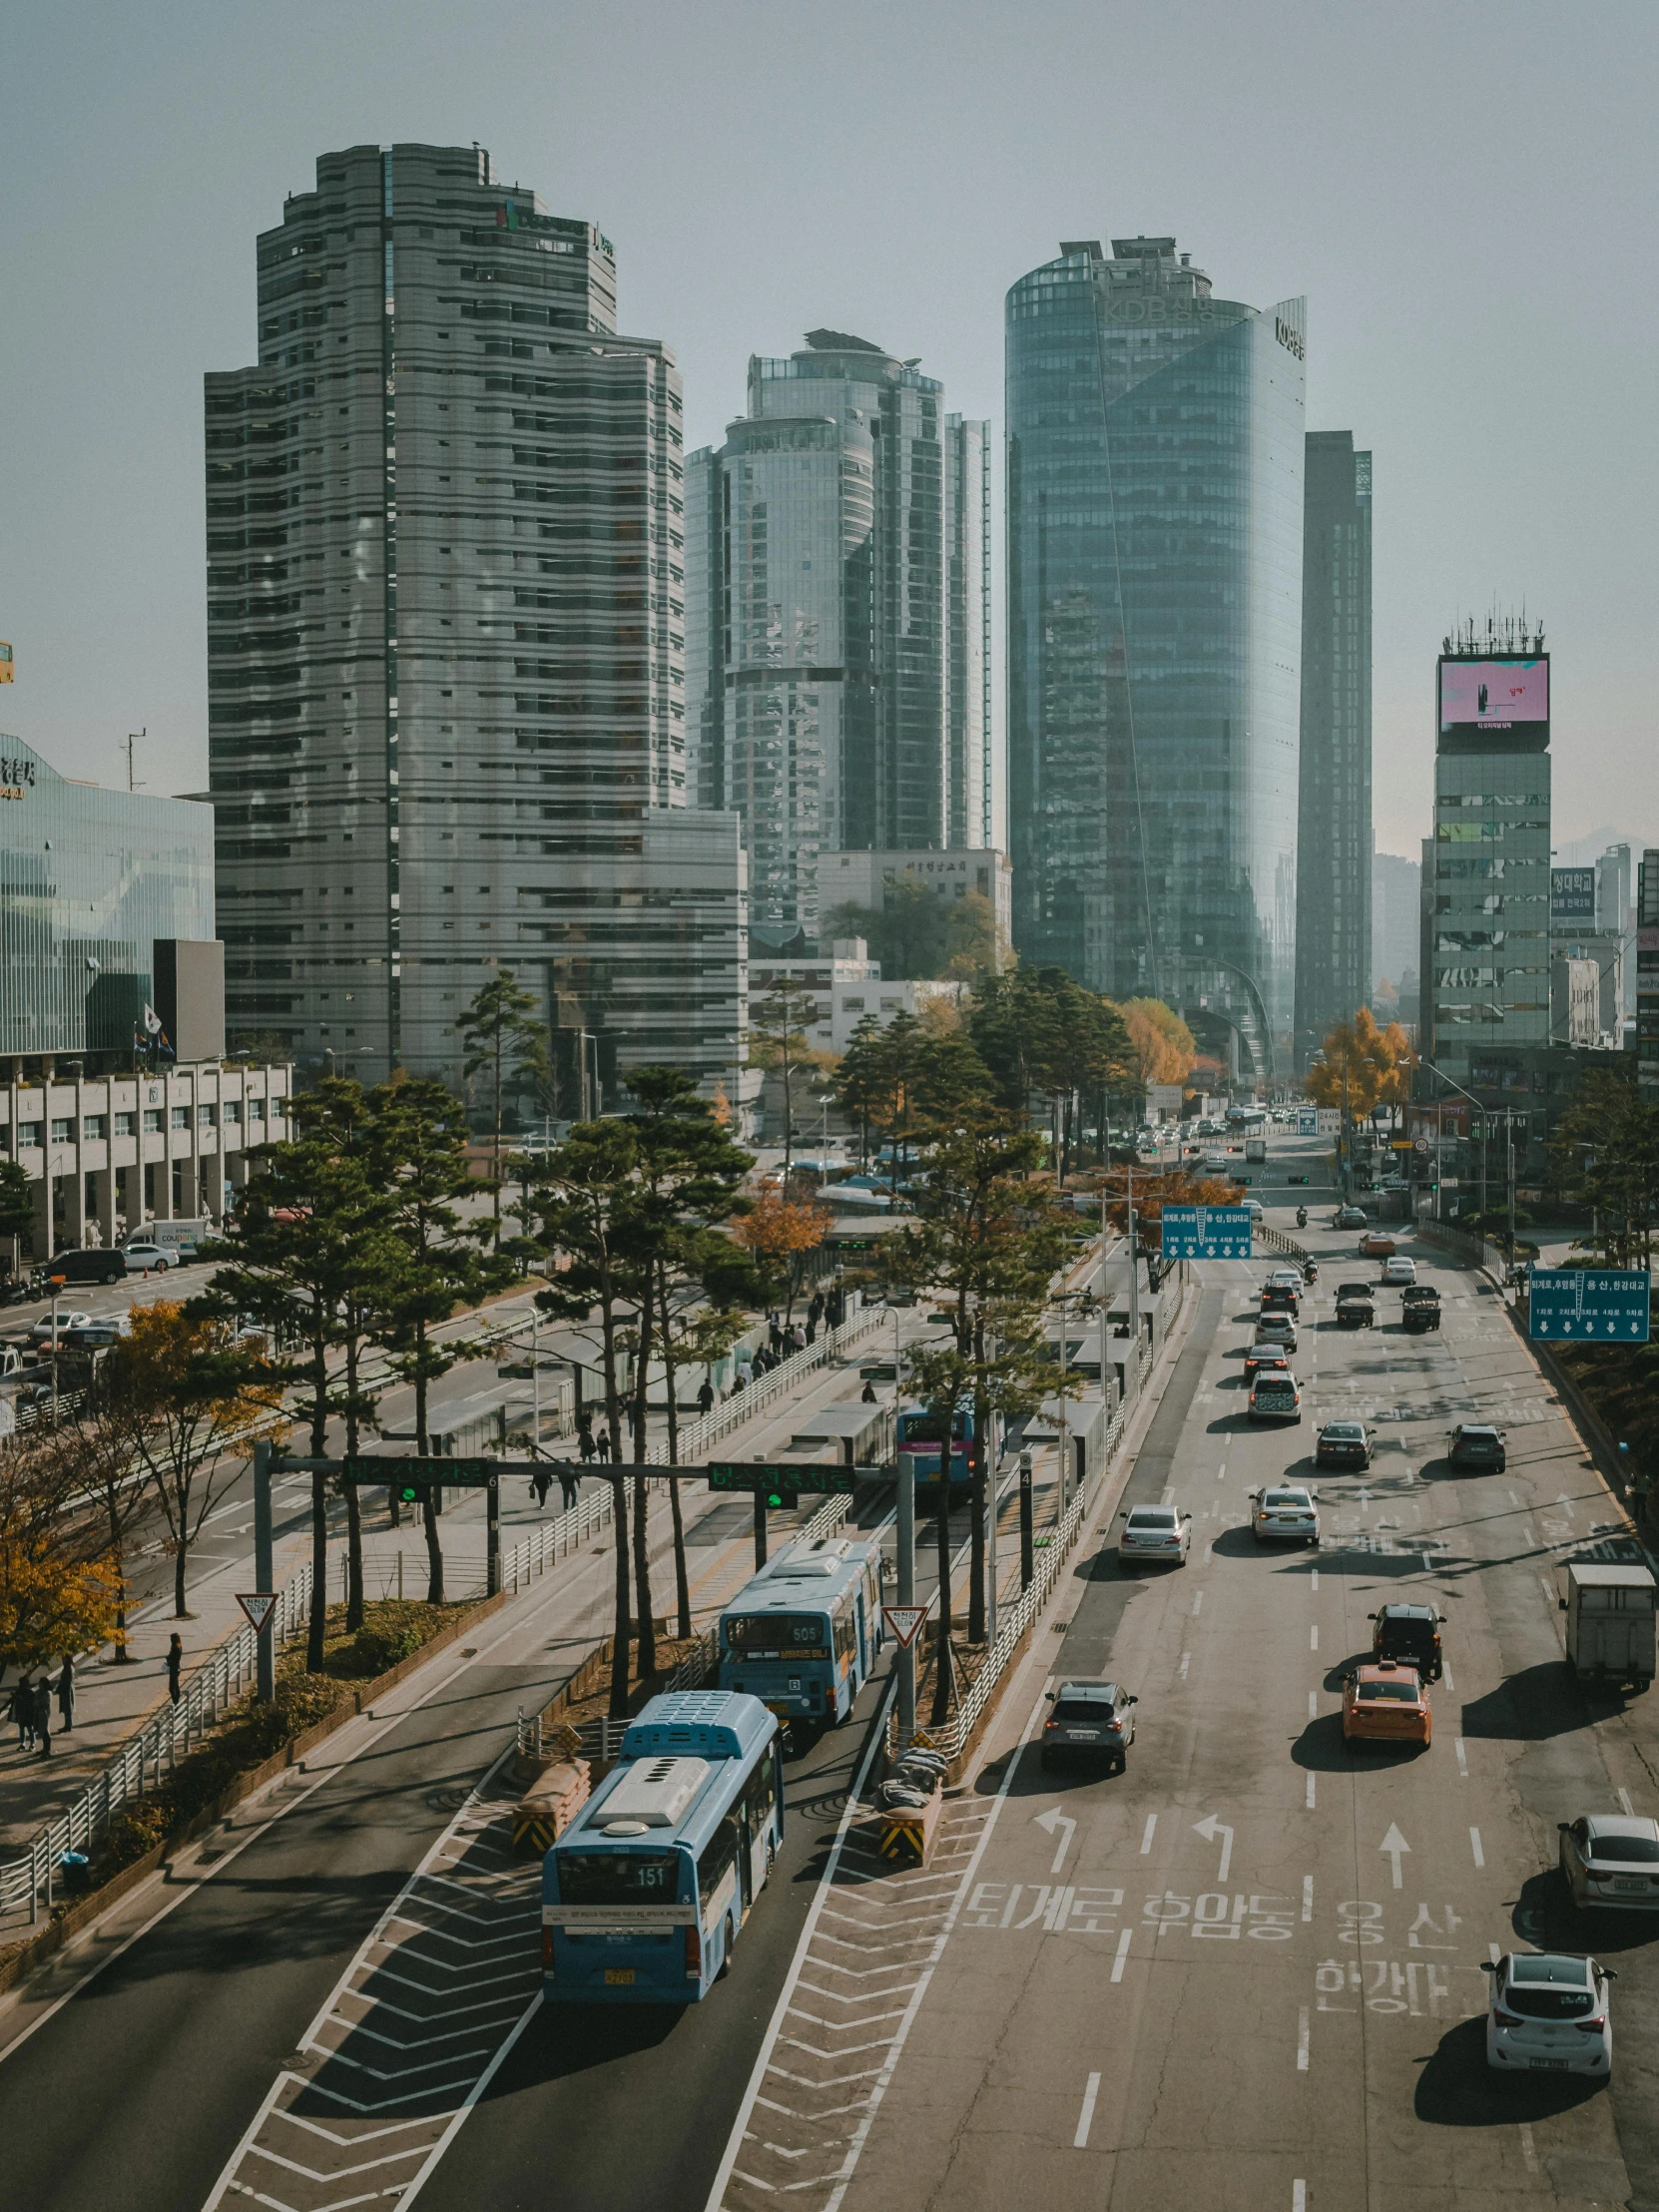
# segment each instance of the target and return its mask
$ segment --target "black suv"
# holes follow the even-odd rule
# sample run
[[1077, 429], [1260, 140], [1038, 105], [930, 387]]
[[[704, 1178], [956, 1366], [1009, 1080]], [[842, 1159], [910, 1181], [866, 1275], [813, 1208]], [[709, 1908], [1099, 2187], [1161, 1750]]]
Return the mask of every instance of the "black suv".
[[1422, 1680], [1438, 1680], [1444, 1667], [1438, 1630], [1444, 1618], [1428, 1606], [1406, 1603], [1385, 1604], [1368, 1617], [1374, 1622], [1373, 1659], [1413, 1665]]

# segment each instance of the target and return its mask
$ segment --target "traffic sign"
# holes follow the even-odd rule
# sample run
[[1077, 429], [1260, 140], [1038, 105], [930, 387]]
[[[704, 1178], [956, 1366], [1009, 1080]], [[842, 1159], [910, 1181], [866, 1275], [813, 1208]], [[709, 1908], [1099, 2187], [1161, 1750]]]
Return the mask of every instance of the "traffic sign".
[[395, 1457], [372, 1456], [344, 1462], [339, 1478], [345, 1482], [383, 1484], [400, 1488], [433, 1486], [484, 1487], [501, 1472], [501, 1461], [490, 1458]]
[[238, 1593], [238, 1601], [257, 1634], [263, 1632], [276, 1602], [276, 1594], [272, 1593]]
[[803, 1492], [853, 1494], [857, 1469], [845, 1465], [827, 1462], [770, 1463], [754, 1460], [730, 1462], [709, 1462], [705, 1471], [711, 1491], [770, 1492], [774, 1502], [792, 1501]]
[[1162, 1211], [1162, 1252], [1165, 1259], [1251, 1258], [1252, 1254], [1252, 1216], [1246, 1207], [1198, 1207], [1165, 1205]]
[[1596, 1269], [1533, 1269], [1528, 1276], [1528, 1336], [1534, 1341], [1585, 1340], [1649, 1342], [1651, 1286], [1646, 1271], [1611, 1271]]
[[883, 1605], [882, 1610], [883, 1619], [889, 1631], [901, 1646], [906, 1648], [912, 1644], [926, 1619], [928, 1608], [923, 1605]]
[[1315, 1108], [1298, 1109], [1297, 1120], [1297, 1135], [1302, 1136], [1316, 1136], [1319, 1132], [1318, 1114]]

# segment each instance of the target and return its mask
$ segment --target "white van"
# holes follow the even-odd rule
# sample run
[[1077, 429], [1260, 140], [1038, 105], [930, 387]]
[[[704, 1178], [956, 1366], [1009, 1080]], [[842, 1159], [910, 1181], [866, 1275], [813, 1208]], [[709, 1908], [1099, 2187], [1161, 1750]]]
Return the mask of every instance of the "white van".
[[218, 1224], [209, 1217], [192, 1219], [149, 1220], [130, 1232], [124, 1240], [126, 1244], [152, 1244], [167, 1248], [185, 1245], [197, 1246], [219, 1237], [221, 1232]]

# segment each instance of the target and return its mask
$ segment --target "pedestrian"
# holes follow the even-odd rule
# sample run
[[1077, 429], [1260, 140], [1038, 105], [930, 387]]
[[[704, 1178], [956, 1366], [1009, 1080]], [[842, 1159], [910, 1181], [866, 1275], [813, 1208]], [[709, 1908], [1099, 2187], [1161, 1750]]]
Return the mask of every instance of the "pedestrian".
[[611, 1437], [608, 1429], [602, 1429], [599, 1433], [597, 1441], [597, 1454], [601, 1463], [608, 1463], [612, 1455], [612, 1448]]
[[567, 1511], [573, 1509], [578, 1502], [579, 1488], [579, 1478], [574, 1470], [562, 1464], [559, 1471], [563, 1505]]
[[545, 1510], [546, 1502], [552, 1479], [551, 1471], [543, 1465], [537, 1464], [531, 1478], [531, 1486], [536, 1498], [538, 1510]]
[[808, 1310], [809, 1328], [816, 1326], [823, 1318], [826, 1306], [825, 1296], [821, 1290], [814, 1294]]
[[706, 1376], [698, 1391], [696, 1400], [700, 1414], [706, 1417], [712, 1410], [716, 1401], [716, 1394], [711, 1380]]
[[169, 1697], [175, 1706], [181, 1701], [181, 1673], [184, 1655], [181, 1637], [178, 1632], [173, 1632], [166, 1661]]
[[76, 1680], [73, 1655], [65, 1654], [59, 1677], [55, 1687], [62, 1729], [65, 1734], [73, 1730], [76, 1693]]
[[808, 1342], [805, 1329], [799, 1321], [794, 1324], [790, 1334], [790, 1341], [795, 1351], [799, 1352], [805, 1350]]
[[752, 1385], [755, 1372], [753, 1360], [747, 1356], [738, 1363], [737, 1376], [739, 1387], [747, 1388]]
[[777, 1312], [769, 1313], [770, 1349], [775, 1356], [782, 1353], [785, 1341], [784, 1330]]
[[578, 1441], [580, 1456], [584, 1462], [591, 1461], [595, 1456], [596, 1448], [591, 1421], [591, 1415], [584, 1410], [578, 1417]]
[[44, 1671], [34, 1691], [34, 1728], [40, 1758], [45, 1759], [51, 1757], [51, 1691], [49, 1675]]
[[805, 1335], [806, 1346], [810, 1347], [815, 1343], [818, 1326], [818, 1318], [810, 1313], [806, 1326]]
[[866, 1380], [860, 1394], [861, 1403], [873, 1404], [878, 1402], [877, 1393], [872, 1381]]
[[34, 1733], [34, 1695], [32, 1677], [25, 1673], [14, 1689], [7, 1711], [7, 1718], [15, 1721], [18, 1729], [19, 1751], [26, 1751], [32, 1746]]

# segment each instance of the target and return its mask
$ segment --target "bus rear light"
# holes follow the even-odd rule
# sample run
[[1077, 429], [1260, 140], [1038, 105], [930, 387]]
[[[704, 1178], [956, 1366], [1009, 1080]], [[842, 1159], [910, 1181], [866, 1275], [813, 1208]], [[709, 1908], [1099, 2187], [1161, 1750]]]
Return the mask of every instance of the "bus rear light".
[[703, 1965], [701, 1934], [697, 1925], [687, 1925], [684, 1932], [685, 1970], [687, 1978], [701, 1981]]

